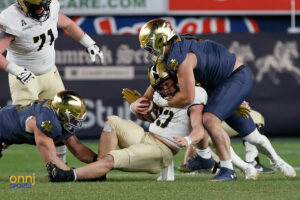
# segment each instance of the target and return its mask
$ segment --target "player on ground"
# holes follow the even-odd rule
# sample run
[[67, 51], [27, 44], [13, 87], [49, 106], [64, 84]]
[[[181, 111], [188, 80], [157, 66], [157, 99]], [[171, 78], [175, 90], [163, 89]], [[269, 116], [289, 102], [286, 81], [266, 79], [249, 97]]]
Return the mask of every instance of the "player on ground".
[[42, 156], [45, 164], [49, 162], [53, 162], [62, 169], [66, 170], [70, 169], [56, 154], [54, 142], [64, 142], [73, 155], [83, 162], [91, 163], [98, 157], [94, 152], [84, 145], [80, 143], [74, 134], [77, 129], [81, 127], [81, 123], [85, 119], [86, 107], [84, 101], [80, 95], [70, 90], [65, 90], [58, 93], [54, 98], [54, 100], [37, 100], [26, 106], [16, 105], [9, 105], [0, 109], [0, 156], [3, 149], [12, 144], [27, 144], [36, 145]]
[[150, 86], [146, 93], [147, 97], [152, 96], [161, 107], [167, 106], [178, 107], [183, 107], [189, 105], [193, 100], [195, 96], [194, 86], [196, 82], [200, 82], [207, 92], [209, 96], [209, 100], [204, 110], [203, 119], [203, 123], [205, 128], [209, 133], [216, 148], [217, 153], [220, 158], [220, 171], [212, 180], [218, 180], [233, 181], [235, 172], [232, 165], [230, 150], [230, 139], [220, 124], [223, 120], [238, 132], [239, 132], [243, 139], [255, 145], [260, 149], [262, 153], [266, 154], [274, 167], [278, 169], [287, 177], [295, 177], [296, 173], [294, 169], [280, 158], [273, 148], [269, 140], [257, 130], [251, 117], [245, 119], [234, 114], [234, 112], [242, 102], [249, 95], [253, 85], [252, 77], [249, 71], [234, 54], [230, 53], [223, 45], [209, 40], [200, 40], [193, 36], [187, 35], [180, 35], [174, 31], [170, 25], [165, 20], [159, 19], [154, 19], [146, 23], [141, 29], [139, 36], [139, 40], [142, 48], [159, 60], [166, 60], [168, 69], [173, 75], [177, 77], [179, 90], [171, 99], [167, 100], [162, 98], [158, 95], [153, 95], [153, 90]]
[[[92, 61], [95, 62], [97, 56], [102, 63], [103, 59], [103, 54], [93, 40], [74, 22], [60, 11], [60, 6], [58, 0], [19, 0], [1, 12], [0, 17], [0, 69], [9, 73], [9, 84], [12, 101], [12, 104], [17, 104], [26, 105], [39, 98], [52, 99], [59, 91], [64, 90], [64, 86], [58, 71], [55, 65], [55, 54], [54, 43], [58, 36], [58, 28], [62, 28], [66, 34], [70, 36], [82, 44], [87, 50]], [[65, 163], [66, 146], [58, 146], [57, 153]], [[6, 59], [2, 54], [7, 50]]]

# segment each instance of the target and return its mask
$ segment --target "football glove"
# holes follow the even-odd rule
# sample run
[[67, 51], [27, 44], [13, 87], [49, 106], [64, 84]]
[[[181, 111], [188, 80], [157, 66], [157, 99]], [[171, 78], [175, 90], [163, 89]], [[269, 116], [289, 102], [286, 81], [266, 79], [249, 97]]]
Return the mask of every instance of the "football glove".
[[250, 108], [248, 108], [242, 105], [240, 105], [237, 110], [236, 109], [234, 113], [237, 115], [241, 116], [241, 117], [245, 118], [245, 119], [250, 117], [250, 110], [251, 112]]
[[87, 48], [87, 52], [89, 53], [91, 61], [94, 62], [96, 61], [96, 57], [97, 55], [100, 61], [100, 63], [103, 63], [104, 59], [103, 53], [96, 44], [93, 45]]
[[136, 90], [132, 91], [132, 90], [128, 88], [124, 88], [122, 92], [123, 98], [124, 99], [130, 104], [131, 104], [141, 97], [142, 97], [140, 93]]
[[163, 98], [158, 92], [154, 92], [153, 97], [153, 101], [156, 105], [160, 107], [164, 107], [168, 106], [168, 100]]
[[94, 62], [96, 61], [96, 55], [99, 59], [101, 64], [102, 62], [103, 64], [104, 58], [103, 53], [100, 49], [96, 44], [96, 43], [89, 35], [85, 34], [79, 42], [85, 47], [86, 47], [88, 53], [89, 53], [91, 61]]
[[16, 76], [17, 78], [21, 83], [25, 85], [26, 84], [32, 79], [34, 79], [36, 77], [33, 72], [29, 71], [26, 69], [20, 66], [19, 66], [12, 62], [9, 62], [6, 68], [6, 71]]

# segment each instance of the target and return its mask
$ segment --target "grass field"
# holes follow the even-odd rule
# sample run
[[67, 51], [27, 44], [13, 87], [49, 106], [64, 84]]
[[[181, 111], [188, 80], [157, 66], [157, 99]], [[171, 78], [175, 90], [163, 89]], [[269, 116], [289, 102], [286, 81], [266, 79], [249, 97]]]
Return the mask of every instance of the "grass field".
[[[213, 174], [202, 174], [188, 175], [175, 171], [175, 182], [156, 182], [157, 175], [142, 173], [130, 173], [113, 170], [107, 176], [108, 180], [105, 182], [84, 182], [62, 183], [49, 183], [44, 165], [38, 151], [34, 146], [24, 145], [14, 145], [5, 151], [3, 156], [0, 160], [0, 200], [15, 199], [13, 200], [26, 199], [100, 199], [135, 199], [139, 200], [154, 199], [168, 199], [172, 200], [177, 199], [184, 200], [201, 199], [205, 200], [214, 199], [246, 200], [249, 199], [253, 200], [278, 199], [287, 200], [300, 199], [300, 171], [295, 178], [291, 179], [286, 178], [279, 172], [269, 175], [260, 175], [258, 181], [245, 181], [242, 173], [237, 171], [238, 181], [234, 182], [209, 182], [208, 180]], [[272, 139], [271, 142], [281, 157], [299, 170], [300, 164], [300, 138], [291, 138], [289, 139]], [[35, 184], [30, 188], [10, 188], [10, 176], [30, 176], [35, 179]], [[233, 139], [232, 144], [237, 153], [243, 158], [244, 154], [244, 150], [240, 139]], [[70, 166], [77, 167], [84, 165], [69, 153], [67, 159]], [[174, 158], [175, 167], [179, 166], [183, 160], [184, 150]], [[98, 150], [96, 141], [85, 141], [84, 143], [94, 150]], [[269, 163], [264, 156], [260, 156], [262, 163], [269, 166]]]

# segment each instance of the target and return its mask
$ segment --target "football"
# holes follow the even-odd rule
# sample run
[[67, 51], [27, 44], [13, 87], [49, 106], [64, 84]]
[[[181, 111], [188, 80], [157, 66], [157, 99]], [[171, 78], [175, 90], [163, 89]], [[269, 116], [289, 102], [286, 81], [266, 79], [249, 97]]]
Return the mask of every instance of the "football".
[[152, 122], [156, 120], [159, 115], [159, 107], [152, 101], [148, 100], [147, 102], [149, 103], [149, 107], [147, 113], [148, 114], [143, 115], [143, 118], [147, 121]]

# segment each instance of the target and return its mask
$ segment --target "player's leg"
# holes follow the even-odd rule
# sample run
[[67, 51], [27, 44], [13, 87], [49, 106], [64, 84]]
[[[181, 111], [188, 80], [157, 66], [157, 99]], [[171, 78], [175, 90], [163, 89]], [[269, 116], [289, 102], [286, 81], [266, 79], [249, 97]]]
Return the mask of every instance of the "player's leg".
[[[260, 163], [258, 155], [258, 151], [255, 145], [253, 145], [250, 143], [244, 140], [243, 139], [243, 143], [245, 147], [246, 152], [245, 157], [246, 162], [247, 162], [253, 165], [259, 173], [268, 173], [268, 174], [276, 172], [273, 169], [265, 167], [265, 166]], [[258, 130], [261, 134], [264, 134], [264, 118], [259, 112], [252, 110], [251, 110], [250, 114]]]
[[260, 152], [266, 155], [269, 159], [271, 163], [275, 168], [280, 170], [285, 176], [290, 177], [295, 177], [296, 175], [296, 173], [292, 166], [291, 166], [287, 163], [281, 158], [279, 156], [276, 152], [267, 137], [259, 133], [260, 132], [256, 129], [248, 135], [242, 138], [246, 141], [256, 146]]
[[260, 153], [262, 153], [266, 155], [270, 160], [274, 167], [280, 170], [285, 176], [290, 177], [294, 177], [296, 174], [295, 170], [289, 165], [280, 158], [272, 146], [270, 142], [267, 137], [259, 133], [258, 129], [256, 128], [254, 123], [251, 117], [245, 119], [239, 116], [235, 115], [234, 115], [229, 118], [225, 121], [238, 132], [239, 132], [240, 136], [246, 141], [256, 146]]
[[12, 104], [15, 104], [26, 105], [32, 102], [33, 101], [38, 99], [38, 95], [40, 91], [39, 89], [38, 82], [37, 78], [33, 79], [31, 79], [28, 83], [24, 85], [13, 75], [9, 74], [9, 84], [12, 101]]
[[245, 175], [245, 179], [249, 179], [256, 180], [258, 176], [258, 173], [254, 166], [248, 163], [247, 163], [238, 156], [231, 147], [231, 153], [232, 161], [233, 165], [240, 169], [244, 174]]
[[173, 158], [173, 154], [171, 150], [164, 144], [151, 135], [144, 133], [144, 136], [140, 144], [134, 144], [126, 148], [118, 150], [113, 150], [108, 154], [101, 159], [93, 163], [86, 165], [75, 170], [64, 171], [59, 169], [52, 164], [47, 164], [47, 167], [50, 178], [50, 180], [54, 182], [58, 182], [80, 180], [90, 179], [104, 175], [108, 172], [113, 168], [119, 169], [124, 171], [135, 172], [141, 172], [158, 173], [164, 168], [171, 164]]
[[230, 117], [242, 102], [250, 93], [253, 86], [253, 82], [251, 74], [247, 68], [240, 68], [242, 69], [232, 73], [229, 78], [216, 88], [213, 91], [209, 96], [209, 99], [204, 111], [205, 111], [203, 118], [204, 126], [208, 131], [215, 146], [220, 160], [220, 170], [216, 176], [211, 180], [236, 180], [236, 179], [231, 161], [230, 150], [230, 141], [229, 137], [221, 126], [221, 122]]

